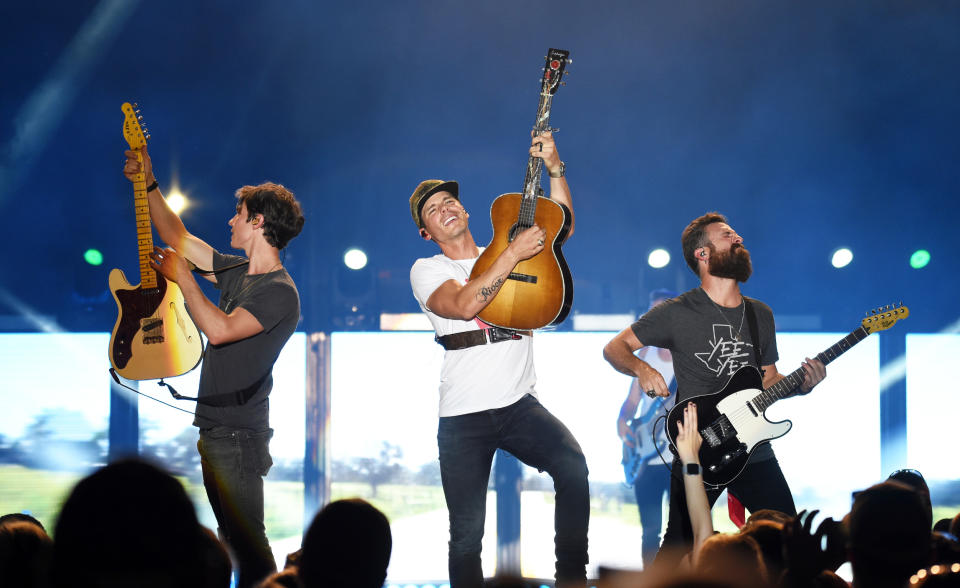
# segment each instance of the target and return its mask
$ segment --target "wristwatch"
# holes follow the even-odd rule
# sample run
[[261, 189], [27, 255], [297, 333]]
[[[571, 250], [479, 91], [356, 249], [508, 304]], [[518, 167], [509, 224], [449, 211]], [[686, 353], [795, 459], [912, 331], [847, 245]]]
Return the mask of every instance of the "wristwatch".
[[553, 178], [560, 178], [565, 176], [565, 162], [561, 161], [559, 171], [555, 173], [548, 170], [549, 176]]
[[701, 475], [702, 471], [701, 467], [699, 463], [689, 463], [685, 465], [685, 474], [687, 475], [694, 476]]

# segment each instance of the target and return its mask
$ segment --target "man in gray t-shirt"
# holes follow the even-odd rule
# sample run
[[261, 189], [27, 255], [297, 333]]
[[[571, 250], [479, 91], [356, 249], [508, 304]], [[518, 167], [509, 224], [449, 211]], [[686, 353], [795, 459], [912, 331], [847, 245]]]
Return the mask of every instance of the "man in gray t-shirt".
[[[742, 238], [728, 225], [725, 217], [716, 213], [708, 213], [690, 222], [681, 236], [684, 258], [700, 279], [701, 285], [651, 310], [609, 342], [604, 349], [604, 356], [618, 371], [637, 378], [643, 390], [650, 396], [667, 397], [670, 393], [661, 374], [635, 355], [634, 351], [648, 345], [671, 350], [678, 386], [677, 401], [720, 391], [738, 369], [748, 365], [762, 369], [764, 389], [783, 379], [775, 364], [778, 359], [773, 313], [767, 305], [754, 299], [749, 300], [756, 318], [758, 342], [750, 334], [748, 308], [738, 286], [752, 274], [752, 264]], [[791, 493], [769, 444], [765, 443], [758, 447], [740, 476], [729, 485], [730, 492], [751, 511], [768, 508], [796, 515], [796, 510]], [[686, 504], [680, 461], [674, 460], [669, 519], [662, 546], [692, 545], [693, 536]], [[821, 361], [808, 359], [803, 364], [806, 375], [800, 390], [807, 393], [825, 377], [825, 368]], [[707, 491], [712, 506], [723, 489]]]
[[[244, 250], [245, 257], [222, 255], [202, 240], [188, 232], [178, 215], [166, 204], [153, 173], [151, 160], [145, 148], [128, 152], [124, 173], [133, 183], [145, 182], [150, 218], [168, 249], [155, 248], [150, 255], [150, 267], [180, 287], [193, 320], [208, 339], [203, 361], [194, 424], [200, 428], [198, 447], [205, 489], [219, 526], [219, 536], [231, 547], [238, 566], [238, 588], [252, 587], [277, 569], [265, 532], [263, 496], [263, 479], [272, 465], [268, 444], [273, 432], [269, 427], [268, 398], [272, 388], [272, 368], [282, 348], [296, 328], [300, 312], [298, 293], [278, 254], [300, 231], [304, 222], [300, 204], [289, 190], [275, 183], [241, 187], [236, 193], [236, 213], [230, 221], [231, 247]], [[186, 259], [222, 292], [218, 306], [206, 298], [193, 276]]]

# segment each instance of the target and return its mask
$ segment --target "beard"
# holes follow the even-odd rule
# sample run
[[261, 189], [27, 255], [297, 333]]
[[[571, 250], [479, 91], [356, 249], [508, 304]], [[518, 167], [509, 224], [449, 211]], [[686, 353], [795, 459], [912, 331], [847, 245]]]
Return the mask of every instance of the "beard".
[[709, 269], [710, 274], [717, 277], [733, 279], [744, 284], [752, 274], [752, 264], [749, 252], [745, 247], [739, 244], [733, 244], [727, 252], [721, 253], [710, 244], [711, 253]]

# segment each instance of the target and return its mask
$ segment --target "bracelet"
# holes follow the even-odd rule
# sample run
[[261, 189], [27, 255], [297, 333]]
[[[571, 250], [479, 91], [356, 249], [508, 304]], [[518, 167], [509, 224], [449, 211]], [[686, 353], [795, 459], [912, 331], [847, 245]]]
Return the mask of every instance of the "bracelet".
[[552, 178], [560, 178], [565, 176], [565, 162], [561, 161], [560, 164], [559, 170], [555, 173], [548, 169], [548, 175]]
[[154, 182], [147, 187], [146, 190], [147, 193], [151, 192], [154, 190], [158, 189], [159, 185], [157, 180], [155, 178]]

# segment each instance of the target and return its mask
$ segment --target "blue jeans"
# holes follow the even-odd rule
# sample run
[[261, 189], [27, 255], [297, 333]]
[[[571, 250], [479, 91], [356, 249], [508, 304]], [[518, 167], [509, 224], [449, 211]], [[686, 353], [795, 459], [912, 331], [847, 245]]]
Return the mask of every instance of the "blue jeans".
[[664, 494], [668, 494], [670, 489], [670, 469], [658, 463], [648, 464], [634, 483], [634, 490], [641, 522], [642, 531], [641, 542], [641, 554], [644, 568], [650, 567], [660, 547], [662, 523], [662, 503]]
[[555, 490], [555, 544], [557, 585], [584, 583], [586, 577], [587, 549], [587, 533], [590, 509], [586, 462], [579, 444], [566, 427], [529, 394], [507, 407], [439, 419], [438, 440], [442, 483], [450, 520], [449, 569], [451, 588], [474, 588], [482, 586], [481, 541], [484, 531], [486, 496], [492, 461], [496, 449], [505, 449], [527, 465], [546, 472], [553, 478]]
[[261, 431], [216, 427], [200, 431], [198, 446], [205, 489], [219, 526], [218, 532], [222, 540], [231, 548], [238, 565], [238, 588], [256, 585], [266, 576], [276, 571], [275, 560], [265, 533], [264, 517], [263, 478], [273, 464], [269, 452], [269, 442], [273, 433], [272, 429]]

